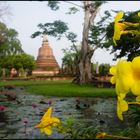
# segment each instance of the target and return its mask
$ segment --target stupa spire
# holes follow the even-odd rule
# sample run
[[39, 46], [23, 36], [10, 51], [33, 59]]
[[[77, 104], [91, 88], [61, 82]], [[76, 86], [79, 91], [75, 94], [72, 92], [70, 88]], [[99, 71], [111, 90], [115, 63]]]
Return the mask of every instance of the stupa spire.
[[36, 68], [37, 69], [33, 70], [32, 74], [35, 75], [54, 75], [58, 73], [59, 73], [59, 66], [53, 54], [53, 51], [49, 44], [47, 35], [44, 35], [43, 38], [42, 42], [42, 46], [39, 48], [38, 53], [38, 54], [36, 62]]
[[48, 42], [48, 36], [47, 35], [43, 35], [43, 42]]

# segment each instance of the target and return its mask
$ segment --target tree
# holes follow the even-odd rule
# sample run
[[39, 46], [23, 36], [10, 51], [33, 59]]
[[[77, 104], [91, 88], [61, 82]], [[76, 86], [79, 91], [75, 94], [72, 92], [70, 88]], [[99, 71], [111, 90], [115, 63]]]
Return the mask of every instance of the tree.
[[5, 16], [11, 15], [11, 11], [9, 5], [6, 4], [6, 1], [0, 1], [0, 20], [4, 21]]
[[22, 50], [21, 44], [17, 37], [18, 37], [18, 34], [16, 30], [14, 29], [10, 29], [10, 28], [8, 29], [6, 25], [4, 23], [0, 22], [0, 63], [3, 70], [3, 78], [5, 74], [4, 75], [5, 71], [5, 65], [7, 65], [3, 63], [6, 58], [7, 60], [7, 56], [15, 54], [24, 53], [23, 48]]
[[110, 65], [108, 64], [100, 64], [99, 67], [99, 75], [103, 76], [107, 76], [105, 75], [109, 74]]
[[4, 23], [0, 22], [0, 58], [2, 58], [8, 55], [19, 54], [17, 53], [22, 53], [24, 52], [21, 46], [21, 44], [17, 37], [18, 37], [18, 34], [16, 30], [14, 29], [9, 28], [9, 30], [7, 27]]
[[34, 57], [28, 54], [27, 54], [23, 53], [25, 54], [21, 54], [15, 55], [13, 57], [13, 67], [16, 68], [17, 72], [18, 71], [22, 68], [22, 69], [27, 71], [28, 73], [32, 73], [31, 72], [33, 69], [35, 65], [35, 61]]
[[[103, 47], [110, 48], [112, 45], [112, 51], [110, 52], [115, 54], [114, 56], [114, 60], [116, 60], [118, 58], [125, 57], [123, 56], [127, 57], [127, 60], [131, 61], [133, 58], [140, 55], [140, 36], [138, 35], [132, 34], [128, 34], [122, 35], [119, 41], [117, 41], [117, 45], [115, 46], [114, 42], [113, 44], [113, 38], [112, 40], [114, 29], [114, 22], [112, 22], [107, 26], [106, 31], [106, 41], [103, 45], [105, 46]], [[140, 18], [137, 14], [140, 10], [133, 12], [126, 12], [125, 16], [122, 19], [123, 22], [127, 22], [138, 23], [140, 22]], [[135, 29], [134, 26], [133, 28], [129, 28], [129, 30], [134, 29]], [[140, 25], [139, 28], [138, 30], [140, 30]], [[117, 12], [119, 11], [114, 11]]]
[[110, 23], [112, 21], [111, 18], [111, 13], [110, 15], [109, 11], [105, 11], [104, 14], [105, 14], [102, 18], [101, 16], [101, 20], [97, 21], [99, 22], [93, 23], [95, 24], [91, 26], [89, 36], [89, 43], [91, 47], [92, 50], [93, 48], [93, 52], [94, 51], [99, 48], [103, 48], [106, 46], [104, 46], [106, 42], [106, 38], [107, 34], [106, 29], [108, 26], [108, 22]]
[[[82, 45], [80, 53], [80, 55], [78, 67], [78, 74], [75, 80], [73, 80], [77, 83], [81, 84], [88, 83], [92, 81], [91, 66], [91, 58], [93, 54], [94, 50], [91, 50], [89, 46], [88, 37], [90, 28], [93, 23], [94, 20], [98, 11], [99, 11], [99, 7], [105, 2], [103, 1], [83, 1], [83, 6], [80, 6], [71, 2], [66, 1], [68, 2], [66, 3], [74, 4], [74, 5], [79, 7], [83, 9], [84, 11], [84, 23], [83, 30]], [[62, 24], [56, 24], [56, 20], [54, 23], [39, 24], [39, 28], [44, 31], [38, 31], [33, 34], [32, 35], [33, 38], [39, 35], [44, 34], [52, 35], [56, 37], [58, 37], [59, 40], [61, 36], [59, 35], [65, 34], [67, 37], [66, 33], [68, 30], [66, 23], [62, 22]], [[52, 10], [56, 10], [55, 11], [59, 9], [59, 8], [58, 4], [61, 2], [55, 1], [48, 1], [48, 5]], [[78, 11], [77, 8], [73, 7], [71, 8], [69, 13], [72, 14]], [[60, 28], [58, 28], [59, 30], [56, 29], [56, 26], [54, 28], [54, 24], [55, 25], [59, 26]], [[62, 25], [62, 31], [61, 29], [60, 31], [61, 27]], [[61, 23], [60, 20], [59, 23]], [[56, 35], [58, 34], [59, 36]]]
[[81, 45], [77, 46], [74, 44], [68, 49], [69, 48], [63, 49], [64, 57], [62, 59], [62, 71], [67, 74], [72, 74], [70, 75], [76, 76], [77, 74], [77, 66], [79, 61], [79, 57]]
[[[62, 59], [62, 69], [65, 68], [65, 69], [68, 73], [77, 76], [75, 75], [79, 75], [78, 72], [79, 72], [78, 69], [79, 71], [78, 67], [80, 52], [81, 45], [76, 45], [77, 39], [77, 35], [71, 32], [69, 32], [66, 36], [69, 41], [71, 41], [72, 44], [68, 50], [68, 48], [64, 49], [63, 48], [64, 57]], [[74, 83], [74, 80], [73, 81]]]
[[10, 72], [11, 69], [14, 68], [16, 69], [18, 73], [19, 73], [19, 72], [22, 68], [22, 71], [26, 71], [27, 73], [27, 74], [31, 75], [32, 70], [33, 70], [35, 65], [35, 61], [34, 57], [28, 54], [22, 53], [24, 54], [21, 54], [9, 55], [5, 57], [0, 61], [0, 65], [1, 67], [6, 69]]
[[0, 62], [0, 65], [1, 67], [6, 69], [9, 70], [9, 73], [11, 69], [14, 68], [19, 72], [20, 69], [22, 69], [28, 73], [29, 74], [31, 74], [32, 70], [33, 70], [35, 65], [35, 61], [34, 57], [28, 54], [22, 53], [24, 54], [17, 54], [5, 56]]
[[74, 53], [70, 52], [69, 50], [63, 49], [64, 57], [62, 59], [62, 73], [73, 75], [75, 74], [74, 60]]
[[[5, 68], [9, 70], [10, 72], [11, 68], [17, 68], [18, 71], [20, 67], [21, 68], [27, 69], [31, 71], [33, 68], [34, 62], [34, 58], [32, 56], [25, 54], [21, 46], [21, 44], [18, 38], [18, 33], [15, 29], [9, 28], [7, 28], [7, 27], [4, 23], [0, 22], [0, 66], [5, 74]], [[4, 77], [4, 74], [3, 75]]]

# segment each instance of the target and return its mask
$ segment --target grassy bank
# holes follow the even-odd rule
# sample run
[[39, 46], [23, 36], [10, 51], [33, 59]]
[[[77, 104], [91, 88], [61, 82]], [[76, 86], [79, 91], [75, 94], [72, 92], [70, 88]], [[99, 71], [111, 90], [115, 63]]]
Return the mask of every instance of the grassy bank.
[[91, 85], [81, 85], [83, 86], [72, 84], [71, 81], [23, 81], [19, 80], [17, 81], [8, 81], [0, 82], [0, 86], [11, 85], [20, 86], [24, 86], [26, 91], [29, 93], [36, 94], [38, 94], [48, 96], [56, 96], [73, 97], [77, 96], [82, 97], [116, 97], [115, 89], [111, 88], [98, 88], [94, 87]]

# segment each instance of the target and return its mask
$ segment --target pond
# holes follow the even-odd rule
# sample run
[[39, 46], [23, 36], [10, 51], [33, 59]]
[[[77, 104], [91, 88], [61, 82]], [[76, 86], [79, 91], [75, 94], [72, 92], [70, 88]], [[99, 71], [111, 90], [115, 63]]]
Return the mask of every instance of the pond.
[[[40, 95], [36, 95], [25, 93], [24, 89], [21, 87], [16, 87], [16, 89], [12, 90], [5, 89], [4, 92], [12, 95], [16, 95], [16, 99], [10, 100], [4, 100], [8, 97], [1, 93], [0, 96], [0, 105], [6, 106], [6, 109], [4, 111], [0, 111], [0, 138], [3, 139], [38, 139], [36, 138], [42, 139], [46, 139], [46, 134], [45, 136], [42, 132], [41, 134], [39, 129], [35, 129], [34, 126], [38, 123], [49, 106], [52, 106], [53, 110], [53, 111], [52, 115], [58, 118], [62, 121], [69, 118], [73, 118], [78, 122], [86, 124], [88, 126], [94, 126], [103, 131], [111, 133], [112, 132], [116, 132], [130, 126], [130, 124], [126, 118], [123, 122], [118, 119], [116, 113], [116, 98], [95, 98], [73, 97], [46, 97]], [[63, 135], [56, 132], [54, 132], [49, 138], [55, 139], [58, 138], [63, 138]], [[25, 131], [25, 123], [26, 125], [26, 134]]]

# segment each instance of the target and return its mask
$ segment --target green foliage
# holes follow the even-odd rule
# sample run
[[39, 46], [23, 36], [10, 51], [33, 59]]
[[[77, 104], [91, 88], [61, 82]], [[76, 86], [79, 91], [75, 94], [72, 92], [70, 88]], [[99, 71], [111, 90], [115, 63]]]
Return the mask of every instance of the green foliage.
[[[58, 40], [61, 39], [61, 38], [63, 35], [71, 41], [71, 40], [73, 37], [73, 36], [77, 37], [76, 36], [73, 32], [69, 32], [68, 29], [69, 29], [67, 25], [68, 24], [60, 20], [57, 20], [52, 23], [48, 23], [42, 24], [43, 23], [38, 24], [39, 31], [34, 32], [31, 36], [33, 38], [37, 37], [37, 36], [46, 34], [57, 38]], [[59, 9], [59, 3], [61, 2], [57, 1], [48, 1], [48, 2], [47, 6], [51, 8], [51, 10], [54, 10], [55, 11]], [[77, 12], [79, 10], [75, 7], [73, 7], [69, 8], [70, 11], [66, 14], [73, 14]]]
[[74, 14], [79, 11], [76, 7], [70, 7], [69, 10], [70, 11], [65, 14]]
[[[59, 133], [63, 133], [64, 134], [66, 139], [68, 138], [71, 139], [95, 139], [98, 133], [102, 131], [97, 127], [90, 126], [89, 124], [85, 124], [81, 123], [77, 120], [72, 118], [68, 118], [66, 119], [65, 119], [62, 123], [57, 129]], [[131, 138], [136, 139], [140, 137], [139, 131], [138, 131], [134, 128], [129, 128], [131, 127], [127, 128], [121, 131], [120, 130], [116, 132], [112, 133], [114, 134], [108, 134], [107, 132], [107, 135], [102, 137], [103, 138], [106, 139], [124, 139], [128, 138], [127, 139]], [[101, 139], [101, 136], [100, 138], [98, 139]]]
[[93, 64], [92, 62], [92, 73], [95, 74], [96, 74], [96, 72], [97, 66], [98, 68], [98, 72], [100, 73], [97, 73], [101, 76], [105, 76], [109, 74], [109, 70], [111, 66], [109, 65], [111, 64], [105, 64], [103, 63], [99, 65], [99, 67], [98, 64]]
[[77, 35], [76, 34], [72, 32], [68, 32], [66, 35], [67, 39], [71, 41], [72, 43], [76, 43], [77, 41]]
[[93, 75], [96, 74], [96, 68], [97, 64], [93, 64], [93, 62], [91, 65], [92, 69], [92, 73]]
[[89, 36], [89, 40], [88, 40], [90, 45], [94, 47], [97, 47], [104, 48], [104, 44], [106, 41], [106, 27], [108, 26], [107, 22], [109, 21], [111, 16], [109, 12], [107, 11], [104, 12], [105, 16], [101, 18], [101, 20], [96, 23], [95, 24], [91, 26]]
[[59, 5], [58, 7], [59, 1], [48, 1], [48, 4], [47, 4], [51, 9], [52, 10], [56, 11], [57, 10], [59, 9]]
[[120, 134], [119, 132], [119, 135], [128, 137], [129, 136], [131, 138], [135, 139], [139, 139], [140, 138], [140, 134], [138, 130], [137, 132], [135, 128], [126, 128], [128, 129], [124, 129]]
[[108, 74], [109, 74], [110, 65], [108, 64], [100, 64], [99, 67], [99, 75], [104, 76]]
[[6, 25], [4, 23], [0, 22], [0, 58], [2, 58], [8, 55], [18, 54], [19, 53], [23, 53], [24, 51], [22, 50], [20, 41], [17, 39], [18, 35], [17, 31], [14, 29], [10, 29], [10, 28], [8, 29]]
[[80, 124], [82, 123], [78, 122], [78, 120], [72, 118], [68, 118], [64, 120], [60, 126], [59, 125], [57, 129], [59, 133], [63, 133], [65, 135], [64, 139], [92, 139], [96, 137], [96, 135], [99, 131], [98, 129], [93, 127], [94, 126], [87, 126], [84, 124]]
[[1, 68], [5, 68], [10, 69], [13, 67], [13, 63], [12, 58], [13, 60], [12, 56], [5, 56], [4, 58], [0, 60], [0, 64]]
[[68, 37], [72, 40], [70, 41], [73, 42], [73, 45], [68, 49], [69, 48], [63, 49], [62, 50], [64, 54], [64, 57], [62, 59], [63, 72], [62, 73], [70, 74], [75, 75], [77, 74], [77, 68], [79, 60], [80, 50], [80, 46], [76, 46], [75, 43], [74, 45], [75, 39], [73, 34], [70, 35], [73, 35]]
[[31, 71], [34, 67], [35, 61], [33, 56], [26, 54], [18, 54], [20, 55], [15, 55], [14, 57], [13, 64], [14, 62], [14, 67], [18, 69], [21, 68], [26, 69], [30, 69]]
[[3, 74], [3, 70], [0, 66], [0, 76], [4, 76], [8, 77], [10, 74], [10, 70], [8, 69], [4, 69], [5, 71], [5, 75]]
[[76, 34], [72, 32], [68, 32], [66, 35], [67, 38], [70, 42], [71, 40], [72, 46], [71, 44], [70, 48], [62, 49], [63, 53], [64, 53], [64, 57], [62, 59], [62, 73], [65, 74], [76, 75], [77, 73], [78, 61], [79, 63], [80, 49], [82, 47], [74, 44], [77, 42], [77, 36]]
[[132, 121], [133, 120], [135, 127], [140, 121], [140, 107], [137, 105], [130, 105], [129, 109], [130, 107], [130, 112], [129, 117]]
[[53, 36], [59, 39], [61, 38], [64, 33], [66, 33], [66, 32], [68, 29], [67, 23], [64, 22], [60, 20], [57, 20], [52, 23], [48, 23], [42, 24], [43, 23], [38, 24], [38, 26], [41, 31], [36, 31], [38, 32], [33, 33], [31, 37], [34, 38], [40, 35], [45, 35], [45, 34]]
[[0, 63], [1, 68], [5, 68], [10, 72], [11, 69], [14, 68], [17, 70], [20, 70], [18, 69], [22, 68], [28, 72], [28, 73], [32, 73], [31, 72], [33, 69], [35, 65], [35, 60], [33, 56], [26, 54], [22, 53], [24, 54], [12, 55], [5, 56], [2, 60], [1, 58]]
[[108, 2], [106, 1], [95, 1], [93, 5], [95, 5], [95, 7], [99, 7], [103, 4]]
[[[6, 76], [9, 76], [10, 70], [13, 66], [13, 55], [24, 53], [24, 51], [22, 49], [20, 41], [17, 39], [18, 35], [17, 31], [14, 29], [7, 28], [7, 27], [4, 23], [0, 22], [0, 66], [1, 68], [5, 68], [6, 72]], [[5, 75], [4, 73], [1, 75]]]

